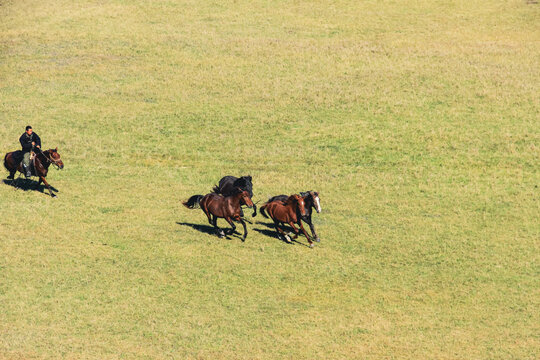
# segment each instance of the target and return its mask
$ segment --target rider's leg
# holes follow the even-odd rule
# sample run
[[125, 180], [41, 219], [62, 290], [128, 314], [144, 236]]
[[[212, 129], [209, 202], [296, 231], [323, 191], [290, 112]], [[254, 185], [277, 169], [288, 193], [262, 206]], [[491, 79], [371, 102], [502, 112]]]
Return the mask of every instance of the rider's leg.
[[27, 178], [31, 176], [30, 163], [30, 152], [25, 152], [23, 156], [22, 166], [24, 171], [25, 175]]

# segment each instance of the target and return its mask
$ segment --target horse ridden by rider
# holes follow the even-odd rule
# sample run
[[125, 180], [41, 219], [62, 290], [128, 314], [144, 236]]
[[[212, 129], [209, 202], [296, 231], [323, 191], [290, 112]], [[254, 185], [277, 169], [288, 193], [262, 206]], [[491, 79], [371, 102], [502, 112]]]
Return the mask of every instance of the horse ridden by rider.
[[24, 133], [20, 136], [19, 141], [22, 147], [23, 158], [22, 161], [23, 174], [27, 178], [31, 177], [30, 158], [33, 151], [41, 148], [41, 140], [37, 133], [33, 132], [32, 126], [27, 126]]
[[18, 171], [24, 174], [26, 178], [33, 176], [39, 177], [38, 187], [43, 182], [48, 188], [51, 197], [55, 197], [50, 186], [46, 180], [48, 170], [51, 164], [55, 166], [59, 169], [63, 169], [64, 165], [58, 152], [58, 148], [45, 150], [41, 150], [41, 140], [38, 135], [33, 132], [32, 126], [27, 126], [25, 131], [19, 139], [22, 147], [22, 150], [7, 153], [4, 158], [4, 167], [10, 172], [8, 179], [14, 180], [15, 173]]

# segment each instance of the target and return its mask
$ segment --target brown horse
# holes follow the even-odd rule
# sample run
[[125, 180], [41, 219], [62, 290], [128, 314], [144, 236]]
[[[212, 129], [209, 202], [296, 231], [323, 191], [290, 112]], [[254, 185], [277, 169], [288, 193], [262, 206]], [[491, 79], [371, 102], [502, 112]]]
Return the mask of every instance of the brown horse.
[[[64, 165], [58, 152], [58, 148], [54, 149], [50, 149], [45, 151], [38, 149], [31, 166], [32, 175], [39, 177], [38, 187], [43, 182], [47, 187], [52, 198], [55, 197], [48, 182], [45, 179], [47, 175], [49, 167], [52, 163], [54, 165], [59, 169], [63, 169]], [[4, 158], [4, 165], [10, 173], [8, 179], [14, 180], [15, 173], [18, 171], [23, 173], [22, 165], [20, 162], [22, 158], [20, 151], [16, 151], [7, 153]]]
[[275, 227], [279, 235], [280, 234], [289, 242], [291, 242], [289, 235], [284, 232], [279, 226], [280, 222], [282, 225], [285, 223], [289, 224], [292, 228], [295, 234], [293, 238], [294, 239], [298, 238], [299, 231], [293, 224], [298, 223], [302, 231], [308, 240], [310, 248], [314, 246], [310, 238], [306, 232], [298, 216], [302, 217], [306, 216], [305, 203], [303, 197], [297, 194], [293, 194], [287, 198], [287, 200], [283, 202], [279, 201], [266, 202], [260, 209], [261, 214], [266, 217], [270, 217], [274, 222]]
[[[298, 225], [301, 221], [305, 221], [310, 227], [314, 241], [320, 242], [320, 239], [316, 231], [312, 221], [312, 208], [316, 210], [317, 214], [321, 212], [321, 208], [319, 194], [318, 192], [312, 190], [305, 192], [300, 192], [300, 194], [304, 200], [305, 204], [306, 216], [301, 216], [297, 211]], [[279, 195], [270, 198], [267, 202], [268, 203], [275, 201], [287, 202], [288, 196], [286, 195]]]
[[210, 193], [206, 195], [194, 195], [182, 204], [188, 208], [193, 209], [198, 205], [199, 205], [206, 215], [210, 224], [214, 226], [218, 237], [222, 237], [226, 235], [217, 225], [217, 218], [223, 218], [231, 225], [232, 229], [227, 230], [226, 234], [228, 235], [234, 233], [236, 227], [233, 220], [239, 221], [242, 225], [244, 230], [242, 241], [245, 241], [247, 234], [246, 224], [242, 218], [242, 213], [241, 206], [245, 205], [252, 209], [254, 205], [250, 197], [249, 192], [237, 188], [231, 196], [224, 196], [214, 193]]

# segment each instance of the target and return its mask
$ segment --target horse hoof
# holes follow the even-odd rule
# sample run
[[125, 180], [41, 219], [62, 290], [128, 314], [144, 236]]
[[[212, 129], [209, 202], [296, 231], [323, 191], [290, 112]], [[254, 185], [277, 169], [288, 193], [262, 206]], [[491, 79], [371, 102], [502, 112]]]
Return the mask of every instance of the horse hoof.
[[314, 248], [314, 244], [312, 243], [308, 246], [313, 249]]
[[320, 238], [316, 237], [318, 238], [315, 238], [316, 243], [317, 242], [320, 242]]

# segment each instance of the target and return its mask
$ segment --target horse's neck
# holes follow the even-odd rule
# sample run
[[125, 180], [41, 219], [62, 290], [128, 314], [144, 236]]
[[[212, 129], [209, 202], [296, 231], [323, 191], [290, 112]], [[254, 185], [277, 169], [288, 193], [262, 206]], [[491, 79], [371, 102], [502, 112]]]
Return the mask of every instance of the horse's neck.
[[233, 195], [228, 197], [228, 198], [231, 203], [232, 204], [236, 205], [237, 203], [239, 206], [240, 202], [240, 199], [242, 195], [240, 192], [239, 194]]
[[306, 195], [308, 196], [304, 197], [305, 207], [306, 212], [311, 210], [312, 207], [314, 207], [314, 203], [313, 199], [311, 195]]
[[40, 164], [47, 170], [50, 165], [50, 164], [45, 154], [49, 154], [48, 151], [46, 151], [42, 153], [37, 153], [36, 158], [36, 160], [39, 160]]
[[295, 198], [292, 196], [291, 196], [285, 201], [285, 205], [289, 206], [294, 207], [296, 203]]
[[292, 197], [288, 198], [284, 205], [285, 209], [286, 207], [288, 211], [290, 214], [296, 213], [297, 203]]

